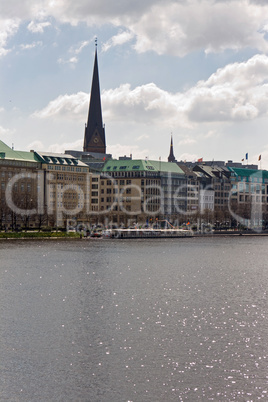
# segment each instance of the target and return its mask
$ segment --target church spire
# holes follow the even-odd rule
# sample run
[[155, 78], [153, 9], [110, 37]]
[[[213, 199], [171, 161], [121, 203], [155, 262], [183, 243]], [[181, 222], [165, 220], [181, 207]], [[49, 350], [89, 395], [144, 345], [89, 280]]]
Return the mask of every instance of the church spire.
[[91, 91], [89, 109], [88, 115], [88, 119], [87, 123], [85, 127], [84, 144], [83, 152], [106, 153], [106, 149], [105, 130], [103, 125], [102, 116], [101, 101], [99, 79], [98, 65], [97, 52], [97, 39], [95, 39], [95, 56], [93, 73]]
[[173, 139], [171, 134], [171, 140], [170, 149], [170, 153], [168, 157], [168, 162], [176, 162], [176, 161], [173, 151]]

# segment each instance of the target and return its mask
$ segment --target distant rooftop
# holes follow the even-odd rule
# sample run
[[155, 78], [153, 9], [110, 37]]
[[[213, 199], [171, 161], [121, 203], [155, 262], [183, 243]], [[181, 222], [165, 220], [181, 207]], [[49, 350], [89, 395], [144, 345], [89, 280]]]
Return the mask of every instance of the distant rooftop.
[[86, 164], [82, 162], [77, 158], [72, 155], [66, 154], [47, 152], [36, 152], [40, 157], [41, 158], [43, 163], [48, 163], [62, 165], [84, 166], [88, 166]]
[[128, 171], [132, 171], [165, 172], [184, 174], [182, 170], [177, 164], [169, 162], [156, 161], [150, 160], [143, 160], [121, 159], [119, 160], [109, 160], [106, 162], [102, 171], [105, 172]]
[[17, 151], [11, 148], [2, 141], [0, 139], [0, 159], [4, 159], [21, 161], [28, 162], [41, 162], [41, 158], [34, 152]]
[[248, 177], [253, 176], [259, 178], [263, 178], [268, 179], [268, 171], [266, 170], [244, 169], [246, 168], [235, 168], [229, 167], [229, 170], [235, 174], [237, 176], [244, 177]]

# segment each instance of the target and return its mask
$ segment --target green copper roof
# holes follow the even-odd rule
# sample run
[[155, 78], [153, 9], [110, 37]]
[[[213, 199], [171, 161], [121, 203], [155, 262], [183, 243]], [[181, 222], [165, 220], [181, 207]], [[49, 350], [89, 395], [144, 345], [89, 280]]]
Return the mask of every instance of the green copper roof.
[[235, 173], [236, 176], [244, 177], [248, 177], [252, 176], [261, 178], [268, 178], [268, 171], [266, 170], [261, 170], [242, 168], [233, 168], [229, 167], [229, 170], [234, 173]]
[[105, 164], [102, 171], [105, 172], [129, 171], [140, 171], [157, 172], [161, 171], [162, 172], [167, 172], [181, 174], [185, 174], [176, 163], [158, 161], [148, 160], [108, 160]]
[[32, 162], [40, 162], [41, 160], [38, 155], [34, 152], [16, 151], [11, 148], [2, 141], [0, 139], [0, 159], [19, 160], [19, 161]]

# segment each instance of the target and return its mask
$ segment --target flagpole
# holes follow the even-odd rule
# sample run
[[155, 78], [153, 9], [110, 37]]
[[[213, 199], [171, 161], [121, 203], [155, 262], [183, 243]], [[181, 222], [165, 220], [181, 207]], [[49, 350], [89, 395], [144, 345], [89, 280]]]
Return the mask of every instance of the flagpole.
[[261, 155], [260, 153], [258, 160], [260, 163], [260, 170], [262, 170], [261, 165], [262, 165], [261, 162]]

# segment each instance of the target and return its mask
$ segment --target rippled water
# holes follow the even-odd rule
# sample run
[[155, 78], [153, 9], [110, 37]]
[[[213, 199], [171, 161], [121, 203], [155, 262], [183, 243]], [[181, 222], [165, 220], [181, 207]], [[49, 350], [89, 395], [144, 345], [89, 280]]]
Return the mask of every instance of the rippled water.
[[268, 273], [267, 253], [268, 237], [241, 237], [231, 238], [213, 238], [138, 240], [20, 241], [0, 241], [0, 276], [0, 401], [179, 401], [245, 401], [268, 400], [268, 348], [267, 295]]

